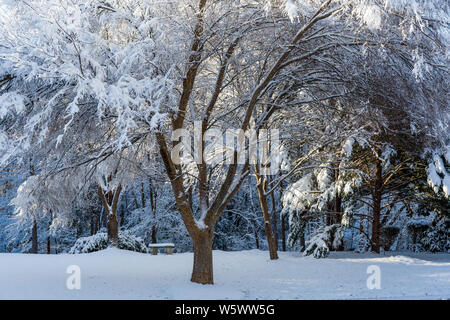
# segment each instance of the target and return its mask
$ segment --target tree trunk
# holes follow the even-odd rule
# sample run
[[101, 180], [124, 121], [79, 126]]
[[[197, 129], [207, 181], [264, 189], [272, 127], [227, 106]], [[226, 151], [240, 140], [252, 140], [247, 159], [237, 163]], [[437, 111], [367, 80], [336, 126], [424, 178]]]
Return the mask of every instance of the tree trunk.
[[144, 190], [145, 192], [144, 184], [145, 183], [141, 182], [141, 201], [142, 207], [143, 209], [146, 205], [145, 200], [145, 195]]
[[107, 217], [107, 227], [108, 241], [112, 246], [117, 247], [118, 247], [118, 224], [117, 217], [115, 213], [109, 213]]
[[51, 239], [49, 235], [47, 238], [47, 254], [51, 254]]
[[282, 215], [281, 220], [281, 229], [282, 247], [282, 251], [286, 251], [286, 229], [285, 227], [286, 223], [285, 219], [285, 215]]
[[91, 236], [95, 234], [95, 217], [93, 208], [91, 206], [90, 211], [91, 216], [90, 219], [90, 234]]
[[157, 193], [155, 189], [154, 190], [152, 182], [151, 180], [149, 185], [150, 197], [150, 203], [152, 212], [154, 219], [154, 223], [152, 227], [151, 239], [151, 243], [155, 244], [156, 242], [157, 244], [157, 235], [156, 216], [156, 207]]
[[[286, 219], [285, 215], [282, 215], [281, 218], [281, 229], [282, 247], [282, 251], [286, 251]], [[283, 198], [283, 185], [281, 181], [280, 184], [280, 202]], [[282, 173], [280, 171], [280, 177], [282, 177]]]
[[379, 206], [375, 205], [374, 208], [373, 218], [372, 225], [372, 247], [374, 252], [378, 253], [380, 252], [379, 235], [379, 228], [380, 230], [379, 223], [380, 215], [379, 210]]
[[260, 249], [259, 238], [258, 234], [258, 230], [256, 222], [255, 221], [253, 222], [254, 228], [254, 232], [256, 247], [256, 249]]
[[[38, 243], [37, 224], [36, 217], [33, 217], [32, 234], [32, 244], [31, 253], [38, 253]], [[30, 155], [30, 175], [33, 176], [34, 174], [34, 166], [32, 157]]]
[[190, 281], [203, 284], [213, 284], [213, 258], [212, 254], [213, 238], [214, 238], [213, 233], [210, 227], [205, 231], [198, 232], [193, 236], [194, 256], [194, 262], [192, 276]]
[[47, 254], [51, 254], [51, 232], [50, 227], [51, 229], [51, 223], [52, 225], [51, 221], [53, 221], [53, 214], [54, 213], [50, 212], [50, 216], [51, 218], [50, 222], [48, 226], [48, 230], [47, 243]]
[[95, 233], [99, 232], [99, 231], [101, 227], [101, 210], [99, 210], [96, 214], [96, 221], [95, 228], [96, 232]]
[[[343, 213], [342, 210], [342, 198], [340, 195], [336, 195], [335, 204], [335, 211], [339, 213], [336, 217], [335, 223], [337, 223], [341, 224], [342, 222]], [[344, 242], [343, 240], [337, 249], [336, 247], [336, 251], [344, 251], [345, 247], [344, 246]]]
[[118, 247], [118, 229], [117, 210], [117, 206], [121, 191], [122, 187], [120, 183], [114, 192], [110, 191], [105, 195], [103, 189], [98, 185], [98, 193], [103, 205], [107, 219], [107, 227], [108, 243], [114, 247]]
[[380, 238], [379, 240], [380, 232], [380, 224], [381, 208], [382, 188], [383, 184], [382, 173], [382, 165], [381, 160], [377, 159], [376, 161], [376, 165], [375, 180], [373, 194], [373, 208], [372, 231], [372, 248], [376, 253], [380, 253]]
[[125, 209], [123, 205], [121, 205], [120, 210], [120, 226], [123, 226], [124, 225], [125, 217]]
[[139, 207], [139, 205], [135, 192], [133, 191], [131, 192], [133, 196], [136, 209], [140, 208]]
[[267, 204], [267, 198], [264, 192], [265, 188], [263, 187], [267, 180], [261, 181], [264, 178], [257, 177], [258, 180], [257, 185], [258, 195], [260, 204], [264, 219], [264, 224], [267, 241], [268, 243], [270, 259], [275, 261], [278, 257], [276, 245], [272, 230], [271, 220], [270, 215]]
[[37, 254], [38, 252], [38, 239], [37, 226], [37, 222], [35, 216], [33, 220], [32, 233], [32, 246], [31, 253], [33, 253]]
[[300, 247], [300, 252], [302, 252], [306, 249], [306, 245], [305, 236], [304, 232], [303, 232], [300, 237], [300, 243], [301, 249]]
[[274, 238], [276, 249], [277, 251], [278, 249], [278, 228], [276, 206], [274, 192], [271, 193], [272, 210], [272, 214]]

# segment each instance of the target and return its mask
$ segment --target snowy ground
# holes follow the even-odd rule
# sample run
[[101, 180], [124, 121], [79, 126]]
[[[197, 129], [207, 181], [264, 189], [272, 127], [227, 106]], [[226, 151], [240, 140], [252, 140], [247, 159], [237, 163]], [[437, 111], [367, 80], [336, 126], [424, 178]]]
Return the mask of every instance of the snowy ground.
[[[267, 252], [255, 250], [235, 252], [214, 251], [214, 273], [216, 285], [207, 287], [189, 282], [192, 264], [192, 253], [175, 254], [170, 256], [162, 254], [155, 256], [113, 249], [108, 249], [97, 253], [74, 255], [52, 255], [0, 254], [0, 299], [182, 299], [376, 299], [450, 299], [450, 254], [411, 254], [407, 253], [382, 256], [373, 254], [333, 253], [326, 259], [315, 259], [311, 257], [303, 257], [293, 252], [281, 252], [279, 261], [269, 261]], [[79, 265], [81, 272], [81, 290], [67, 290], [66, 279], [70, 276], [66, 272], [68, 265]], [[366, 268], [370, 265], [377, 265], [381, 272], [381, 289], [368, 290], [366, 283], [368, 276]]]

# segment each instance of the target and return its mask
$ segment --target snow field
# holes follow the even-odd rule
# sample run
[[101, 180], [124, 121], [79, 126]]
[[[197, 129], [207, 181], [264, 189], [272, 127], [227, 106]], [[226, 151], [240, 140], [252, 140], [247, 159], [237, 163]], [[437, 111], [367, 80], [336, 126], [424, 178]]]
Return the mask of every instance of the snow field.
[[[268, 252], [256, 250], [230, 252], [214, 251], [214, 267], [215, 285], [202, 285], [191, 283], [192, 253], [187, 253], [168, 255], [161, 254], [156, 256], [110, 248], [96, 253], [72, 255], [67, 254], [57, 255], [0, 254], [0, 299], [187, 299], [191, 300], [204, 299], [450, 299], [450, 254], [411, 254], [391, 255], [361, 254], [345, 252], [339, 253], [332, 252], [328, 258], [318, 259], [311, 257], [302, 257], [298, 252], [280, 252], [280, 260], [271, 262], [268, 257]], [[66, 285], [66, 280], [72, 275], [65, 272], [70, 265], [80, 266], [81, 275], [81, 290], [69, 290]], [[367, 273], [367, 268], [372, 265], [379, 266], [381, 289], [367, 289], [367, 279], [372, 275]]]

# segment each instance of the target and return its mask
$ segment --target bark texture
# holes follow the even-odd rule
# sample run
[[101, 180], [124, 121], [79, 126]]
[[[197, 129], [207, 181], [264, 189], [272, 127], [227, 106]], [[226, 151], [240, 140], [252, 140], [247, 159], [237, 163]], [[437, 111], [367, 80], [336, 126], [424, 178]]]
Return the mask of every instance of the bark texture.
[[213, 257], [212, 253], [213, 239], [213, 232], [208, 229], [206, 231], [202, 231], [197, 233], [193, 238], [194, 252], [194, 261], [193, 270], [192, 274], [191, 281], [198, 283], [205, 284], [213, 284]]

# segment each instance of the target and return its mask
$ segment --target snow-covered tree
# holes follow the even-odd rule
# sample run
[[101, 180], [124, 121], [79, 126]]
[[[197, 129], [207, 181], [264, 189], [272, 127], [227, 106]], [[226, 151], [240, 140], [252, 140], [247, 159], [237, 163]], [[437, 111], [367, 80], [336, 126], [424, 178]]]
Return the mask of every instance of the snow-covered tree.
[[[342, 109], [362, 111], [348, 121], [350, 126], [375, 111], [381, 128], [394, 128], [382, 118], [379, 106], [389, 102], [389, 107], [397, 107], [396, 97], [406, 97], [408, 108], [401, 111], [419, 110], [408, 119], [421, 134], [424, 124], [438, 118], [427, 136], [437, 138], [448, 120], [440, 114], [447, 98], [434, 93], [444, 92], [448, 41], [448, 5], [437, 0], [397, 1], [392, 0], [230, 1], [193, 0], [165, 1], [38, 0], [16, 1], [3, 0], [0, 6], [0, 166], [36, 153], [37, 175], [46, 179], [77, 176], [76, 181], [89, 185], [99, 183], [104, 206], [114, 222], [123, 183], [121, 178], [128, 176], [130, 167], [122, 167], [122, 160], [139, 163], [150, 151], [157, 151], [172, 189], [176, 207], [192, 240], [194, 249], [194, 266], [191, 281], [207, 284], [213, 283], [212, 252], [215, 226], [249, 174], [249, 159], [240, 164], [221, 161], [212, 165], [202, 160], [208, 145], [201, 140], [208, 128], [223, 133], [227, 128], [261, 130], [273, 117], [288, 119], [289, 113], [281, 111], [306, 105], [310, 108], [307, 118], [296, 120], [314, 132], [313, 113], [321, 102], [333, 106], [332, 98], [340, 96]], [[190, 163], [179, 163], [170, 156], [179, 143], [170, 139], [180, 130], [190, 131], [198, 148]], [[335, 131], [332, 125], [318, 129], [322, 133], [307, 135], [311, 145], [301, 147], [312, 153], [326, 144], [325, 132], [351, 139], [360, 126]], [[382, 69], [375, 79], [400, 74], [399, 80], [376, 87], [365, 72], [364, 60], [400, 67]], [[193, 133], [196, 124], [200, 124], [199, 136]], [[398, 83], [406, 79], [408, 85], [401, 87]], [[382, 93], [389, 99], [377, 100]], [[321, 137], [315, 143], [311, 143], [313, 137]], [[340, 145], [342, 138], [332, 143]], [[360, 80], [352, 87], [353, 79]], [[433, 81], [441, 84], [433, 88]]]

